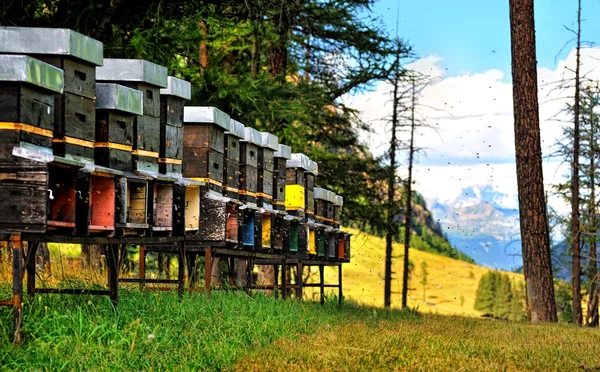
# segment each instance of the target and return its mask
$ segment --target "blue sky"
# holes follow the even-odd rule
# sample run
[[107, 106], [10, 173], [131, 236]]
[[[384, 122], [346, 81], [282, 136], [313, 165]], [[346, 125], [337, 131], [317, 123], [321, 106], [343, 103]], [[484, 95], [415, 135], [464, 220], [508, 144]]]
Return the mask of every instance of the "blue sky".
[[[416, 1], [396, 0], [379, 0], [373, 10], [375, 14], [381, 16], [391, 34], [395, 34], [398, 5], [400, 7], [399, 36], [409, 41], [414, 47], [420, 57], [435, 54], [443, 58], [448, 77], [481, 72], [491, 69], [497, 69], [503, 72], [505, 81], [510, 81], [510, 37], [508, 0], [420, 0]], [[552, 69], [556, 67], [557, 55], [565, 43], [573, 37], [563, 26], [575, 27], [577, 0], [535, 0], [535, 7], [538, 66]], [[600, 35], [600, 0], [583, 0], [583, 40], [595, 41], [595, 35]], [[566, 48], [558, 57], [563, 59], [568, 53], [570, 48]]]

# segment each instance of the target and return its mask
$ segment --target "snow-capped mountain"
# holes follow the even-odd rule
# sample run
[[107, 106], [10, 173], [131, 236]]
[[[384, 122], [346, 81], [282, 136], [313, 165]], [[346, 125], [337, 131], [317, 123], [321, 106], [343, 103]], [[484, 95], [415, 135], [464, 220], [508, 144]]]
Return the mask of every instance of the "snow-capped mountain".
[[492, 267], [508, 270], [521, 265], [522, 261], [520, 256], [521, 248], [519, 230], [519, 217], [517, 196], [506, 195], [495, 190], [491, 184], [464, 188], [458, 196], [451, 200], [428, 199], [428, 203], [435, 219], [439, 221], [452, 244], [472, 257], [480, 264]]

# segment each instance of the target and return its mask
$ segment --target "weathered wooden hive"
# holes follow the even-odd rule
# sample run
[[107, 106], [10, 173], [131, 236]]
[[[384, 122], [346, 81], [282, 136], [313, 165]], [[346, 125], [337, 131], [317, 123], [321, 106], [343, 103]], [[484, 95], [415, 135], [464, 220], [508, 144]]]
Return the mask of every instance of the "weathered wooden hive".
[[230, 122], [230, 130], [225, 133], [225, 150], [223, 195], [227, 196], [233, 199], [239, 200], [240, 163], [240, 140], [244, 138], [245, 132], [245, 128], [243, 124], [235, 120], [231, 119]]
[[103, 59], [103, 66], [96, 69], [96, 79], [100, 82], [117, 83], [143, 92], [143, 114], [135, 116], [133, 121], [132, 170], [137, 171], [159, 172], [158, 162], [160, 147], [160, 88], [167, 88], [167, 68], [142, 59]]
[[179, 178], [174, 187], [174, 231], [176, 236], [189, 235], [197, 235], [200, 228], [201, 218], [200, 219], [201, 209], [201, 203], [202, 187], [206, 185], [202, 182], [183, 178]]
[[261, 234], [259, 234], [260, 241], [257, 245], [263, 249], [269, 249], [273, 248], [273, 243], [275, 242], [274, 235], [276, 224], [275, 218], [277, 211], [273, 209], [273, 187], [274, 177], [273, 173], [274, 169], [274, 154], [278, 149], [278, 137], [268, 132], [260, 132], [261, 144], [258, 148], [257, 167], [257, 204], [260, 208], [261, 216]]
[[327, 190], [326, 215], [325, 224], [327, 227], [325, 230], [326, 245], [327, 247], [326, 257], [331, 260], [334, 260], [337, 256], [337, 242], [338, 230], [335, 226], [335, 222], [333, 218], [333, 213], [334, 207], [337, 201], [337, 196], [334, 192]]
[[103, 51], [103, 43], [69, 29], [52, 28], [0, 27], [0, 53], [14, 53], [31, 55], [64, 71], [64, 91], [54, 96], [54, 115], [53, 142], [54, 154], [71, 159], [90, 163], [94, 162], [95, 123], [95, 107], [96, 87], [95, 72], [96, 66], [102, 65]]
[[96, 125], [95, 162], [99, 165], [123, 171], [132, 171], [133, 122], [136, 116], [143, 114], [143, 92], [114, 83], [96, 83], [97, 94], [96, 103]]
[[223, 169], [225, 142], [225, 132], [230, 130], [230, 119], [229, 115], [214, 107], [206, 107], [186, 106], [184, 109], [184, 128], [183, 147], [184, 155], [183, 176], [207, 183], [212, 190], [222, 193], [223, 179], [224, 176]]
[[[60, 180], [55, 184], [54, 189], [50, 188], [50, 168], [48, 163], [52, 162], [52, 143], [54, 124], [54, 95], [63, 93], [64, 74], [62, 70], [31, 57], [23, 55], [0, 55], [0, 196], [0, 229], [8, 231], [21, 231], [42, 232], [46, 231], [48, 218], [67, 223], [72, 227], [75, 221], [75, 197], [74, 184], [68, 184], [68, 180]], [[44, 162], [33, 156], [14, 156], [13, 152], [15, 148], [47, 155]], [[67, 172], [76, 178], [77, 170], [72, 168]], [[57, 191], [57, 203], [48, 203], [54, 199], [53, 191]], [[61, 211], [60, 205], [65, 205], [65, 209]], [[53, 173], [52, 180], [57, 177]]]
[[273, 176], [274, 174], [273, 187], [273, 207], [277, 210], [285, 211], [285, 200], [286, 178], [286, 162], [291, 159], [291, 149], [288, 145], [278, 144], [278, 150], [274, 154], [274, 169]]
[[314, 236], [316, 246], [310, 245], [309, 248], [309, 253], [320, 257], [324, 257], [327, 255], [329, 236], [329, 232], [327, 231], [333, 228], [328, 229], [328, 223], [327, 212], [328, 206], [331, 202], [330, 192], [328, 190], [321, 188], [314, 188], [315, 218], [315, 222], [312, 226], [311, 232], [311, 236]]
[[183, 148], [183, 139], [184, 107], [185, 102], [191, 100], [191, 83], [171, 76], [169, 76], [166, 89], [160, 89], [160, 139], [159, 162], [159, 169], [160, 173], [169, 175], [178, 176], [182, 174]]
[[253, 128], [245, 127], [245, 134], [244, 139], [240, 141], [240, 199], [245, 202], [250, 203], [257, 203], [258, 181], [258, 149], [262, 144], [262, 139], [260, 133]]
[[124, 176], [119, 178], [117, 184], [117, 206], [119, 206], [119, 212], [117, 215], [116, 227], [122, 230], [123, 235], [133, 234], [138, 235], [145, 235], [145, 230], [150, 227], [148, 219], [148, 194], [149, 182], [153, 178], [129, 172], [125, 172]]
[[315, 236], [310, 234], [306, 212], [306, 173], [311, 171], [311, 161], [306, 155], [296, 153], [291, 155], [291, 159], [286, 162], [286, 176], [285, 203], [286, 211], [289, 215], [301, 218], [301, 221], [292, 221], [291, 225], [290, 252], [308, 253], [310, 241], [314, 242], [313, 247], [316, 247]]
[[197, 238], [205, 241], [224, 242], [228, 240], [227, 232], [228, 198], [223, 197], [225, 132], [230, 131], [230, 119], [229, 115], [214, 107], [207, 107], [185, 106], [184, 111], [183, 166], [183, 176], [206, 184], [201, 189], [200, 222]]

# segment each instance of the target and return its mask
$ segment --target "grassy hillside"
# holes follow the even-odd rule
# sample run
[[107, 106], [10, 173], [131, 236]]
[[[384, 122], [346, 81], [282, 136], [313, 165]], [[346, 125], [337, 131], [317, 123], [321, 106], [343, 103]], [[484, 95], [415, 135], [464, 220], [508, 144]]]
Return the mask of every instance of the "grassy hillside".
[[[409, 283], [409, 295], [408, 306], [413, 307], [418, 307], [420, 311], [454, 315], [480, 316], [479, 312], [474, 309], [475, 295], [480, 278], [491, 269], [427, 252], [410, 249], [409, 258], [414, 265]], [[344, 295], [360, 304], [383, 306], [385, 240], [350, 228], [351, 232], [355, 234], [352, 238], [352, 256], [350, 264], [345, 264], [343, 269]], [[401, 301], [401, 282], [403, 266], [403, 256], [404, 246], [400, 244], [394, 244], [394, 251], [392, 295], [392, 306], [399, 306]], [[421, 264], [423, 260], [427, 263], [429, 273], [426, 288], [426, 299], [423, 303], [423, 287], [420, 283], [421, 279]], [[333, 282], [337, 277], [337, 271], [333, 269], [326, 269], [326, 279]], [[522, 274], [508, 273], [512, 280], [523, 280]]]

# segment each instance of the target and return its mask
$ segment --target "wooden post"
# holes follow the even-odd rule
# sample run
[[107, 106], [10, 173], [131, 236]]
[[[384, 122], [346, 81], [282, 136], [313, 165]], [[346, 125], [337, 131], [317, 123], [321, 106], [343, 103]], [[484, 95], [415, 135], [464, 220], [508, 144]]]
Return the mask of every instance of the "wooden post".
[[285, 257], [284, 257], [282, 261], [282, 295], [283, 299], [286, 299], [287, 297], [287, 261]]
[[205, 289], [209, 297], [211, 293], [210, 288], [211, 290], [212, 268], [212, 248], [207, 248], [205, 251]]
[[141, 245], [139, 249], [139, 281], [140, 279], [139, 287], [140, 291], [145, 289], [145, 278], [146, 280], [145, 272], [146, 250], [146, 246], [142, 245]]
[[13, 340], [14, 344], [21, 344], [23, 340], [22, 327], [22, 298], [23, 290], [22, 286], [23, 278], [23, 255], [21, 235], [19, 233], [11, 236], [12, 251], [13, 257], [13, 324], [14, 336]]
[[236, 280], [235, 263], [235, 259], [231, 256], [228, 260], [228, 270], [229, 284], [232, 288], [236, 286]]
[[185, 258], [185, 242], [181, 241], [179, 244], [178, 262], [178, 295], [181, 299], [183, 296], [185, 280], [185, 265], [186, 267]]
[[38, 242], [29, 242], [26, 262], [27, 280], [27, 294], [30, 298], [35, 296], [36, 280], [36, 257], [37, 251], [39, 244]]
[[320, 264], [322, 265], [319, 265], [320, 285], [320, 304], [323, 305], [324, 303], [325, 298], [324, 291], [324, 265]]
[[338, 268], [339, 268], [338, 273], [339, 278], [338, 282], [339, 288], [338, 305], [342, 305], [343, 301], [343, 294], [342, 269], [342, 265], [340, 262]]
[[303, 287], [302, 278], [303, 267], [301, 259], [300, 261], [299, 259], [297, 265], [296, 286], [297, 284], [296, 293], [296, 297], [301, 300], [303, 296], [303, 290], [302, 285]]
[[279, 279], [279, 266], [276, 262], [274, 265], [273, 263], [274, 279], [274, 288], [273, 288], [275, 296], [276, 297], [278, 296], [278, 292], [280, 291], [277, 290], [279, 283], [278, 285]]
[[194, 287], [197, 281], [197, 277], [198, 275], [196, 265], [197, 257], [197, 253], [192, 253], [188, 255], [188, 259], [187, 263], [188, 269], [189, 284], [190, 290]]
[[109, 244], [105, 245], [108, 271], [108, 281], [110, 293], [110, 299], [115, 307], [118, 305], [118, 265], [119, 249], [119, 245], [115, 244]]

